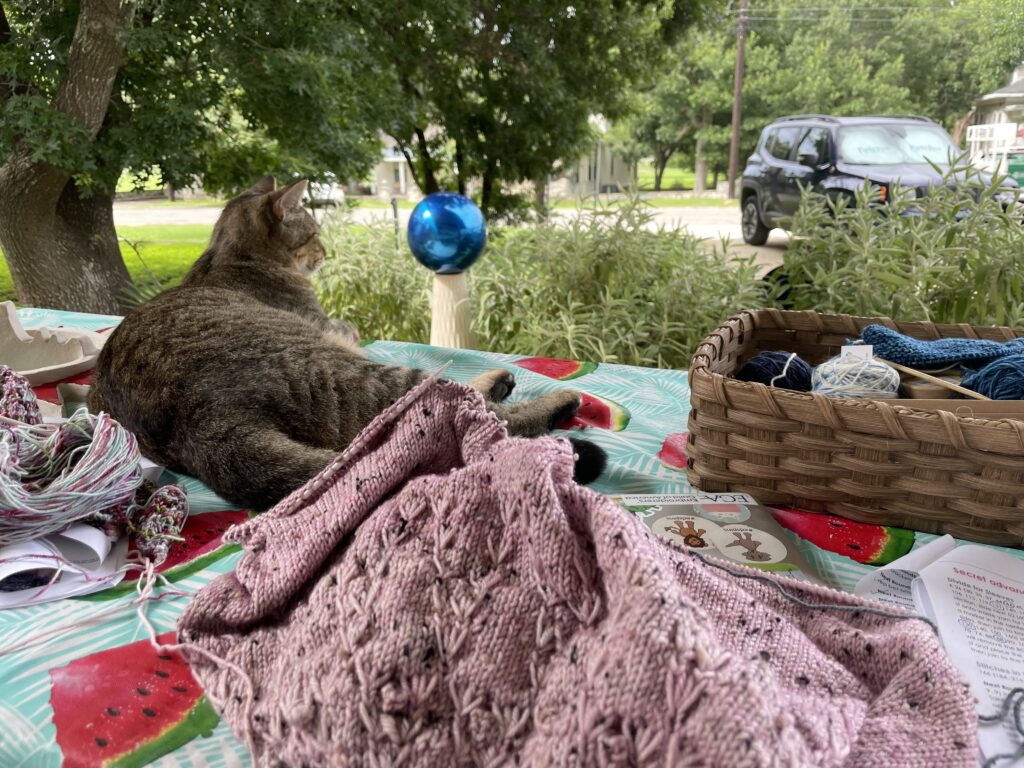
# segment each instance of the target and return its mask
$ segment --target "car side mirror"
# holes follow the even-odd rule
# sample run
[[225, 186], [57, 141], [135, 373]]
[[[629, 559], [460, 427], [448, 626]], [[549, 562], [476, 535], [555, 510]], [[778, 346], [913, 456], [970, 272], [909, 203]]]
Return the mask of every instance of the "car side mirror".
[[798, 156], [798, 163], [801, 165], [816, 169], [820, 163], [820, 159], [817, 153], [812, 152], [810, 153], [803, 153]]

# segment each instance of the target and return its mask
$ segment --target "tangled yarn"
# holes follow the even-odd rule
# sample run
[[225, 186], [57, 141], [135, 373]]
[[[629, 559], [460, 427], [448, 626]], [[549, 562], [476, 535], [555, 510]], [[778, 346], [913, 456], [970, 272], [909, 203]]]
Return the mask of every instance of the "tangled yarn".
[[830, 397], [862, 399], [873, 399], [896, 398], [900, 384], [900, 377], [897, 371], [891, 367], [875, 360], [852, 357], [835, 357], [818, 366], [812, 374], [812, 385], [813, 391]]
[[102, 512], [131, 504], [143, 479], [140, 464], [140, 454], [135, 437], [106, 414], [91, 415], [84, 408], [78, 410], [63, 424], [25, 424], [6, 419], [0, 421], [0, 546], [29, 540], [57, 532], [71, 524]]
[[811, 391], [811, 381], [812, 367], [795, 353], [776, 351], [763, 351], [744, 363], [736, 373], [736, 378], [742, 381], [761, 383], [770, 386], [804, 392]]
[[994, 400], [1024, 400], [1024, 354], [1014, 354], [997, 359], [979, 370], [969, 374], [962, 379], [961, 385]]
[[895, 363], [919, 369], [939, 369], [958, 364], [964, 364], [972, 368], [983, 366], [992, 361], [1005, 356], [1024, 352], [1024, 338], [1014, 339], [1004, 343], [981, 339], [954, 338], [925, 341], [907, 336], [885, 326], [875, 324], [865, 327], [860, 334], [866, 344], [872, 345], [877, 356]]
[[6, 365], [0, 365], [0, 416], [16, 421], [37, 426], [43, 422], [37, 399], [27, 379]]

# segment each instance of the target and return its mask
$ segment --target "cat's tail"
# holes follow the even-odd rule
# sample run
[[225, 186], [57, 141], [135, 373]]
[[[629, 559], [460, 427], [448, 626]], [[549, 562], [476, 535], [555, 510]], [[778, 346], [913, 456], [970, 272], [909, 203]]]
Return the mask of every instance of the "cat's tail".
[[591, 442], [574, 438], [568, 438], [574, 450], [574, 480], [579, 483], [585, 485], [595, 481], [603, 472], [607, 464], [607, 454], [601, 447]]

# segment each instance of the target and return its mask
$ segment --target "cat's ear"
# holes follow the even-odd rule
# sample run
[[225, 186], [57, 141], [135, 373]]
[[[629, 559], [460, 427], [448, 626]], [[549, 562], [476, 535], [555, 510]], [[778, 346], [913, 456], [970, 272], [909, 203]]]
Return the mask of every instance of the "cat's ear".
[[308, 183], [306, 179], [301, 180], [279, 190], [272, 195], [273, 204], [272, 209], [275, 216], [278, 220], [283, 220], [288, 212], [299, 209]]
[[273, 192], [276, 188], [276, 178], [272, 175], [266, 175], [255, 184], [248, 190], [250, 193], [263, 194]]

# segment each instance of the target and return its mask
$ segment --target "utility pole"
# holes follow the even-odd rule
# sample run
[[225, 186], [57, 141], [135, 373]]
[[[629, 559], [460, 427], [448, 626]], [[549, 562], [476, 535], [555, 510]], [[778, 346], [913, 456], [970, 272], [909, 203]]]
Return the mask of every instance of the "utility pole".
[[740, 133], [743, 82], [745, 49], [747, 0], [739, 0], [737, 36], [736, 63], [734, 77], [734, 89], [728, 179], [727, 195], [729, 199], [736, 199], [736, 179], [738, 174]]

